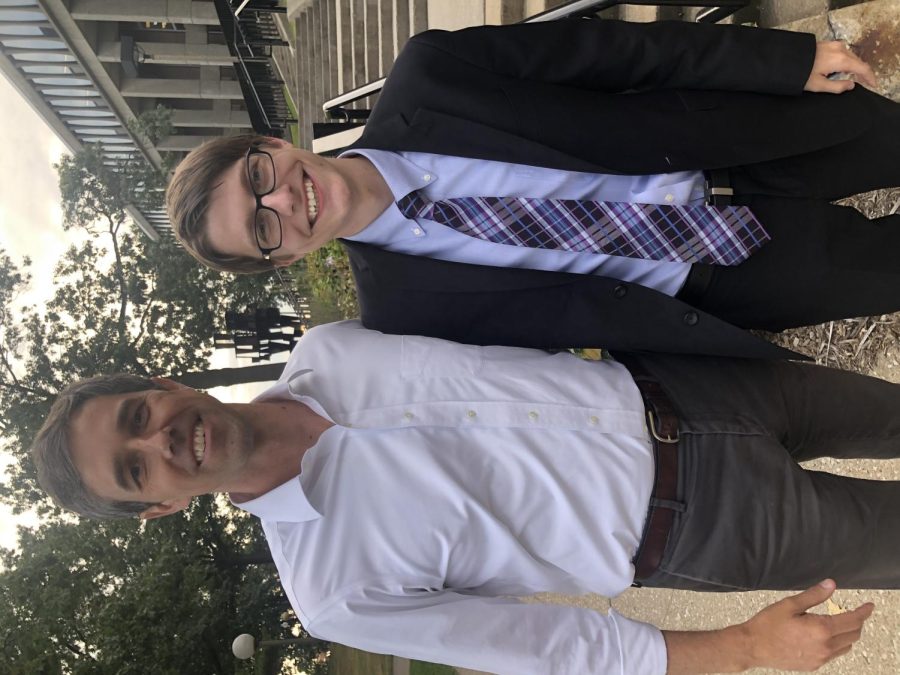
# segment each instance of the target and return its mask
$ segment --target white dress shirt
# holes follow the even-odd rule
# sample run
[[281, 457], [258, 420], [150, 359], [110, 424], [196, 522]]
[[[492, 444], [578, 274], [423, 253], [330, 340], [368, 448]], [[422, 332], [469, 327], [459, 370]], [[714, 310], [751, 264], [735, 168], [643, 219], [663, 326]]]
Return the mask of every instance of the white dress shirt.
[[632, 558], [639, 543], [653, 481], [654, 465], [640, 396], [627, 370], [613, 362], [585, 362], [574, 356], [518, 348], [466, 346], [432, 338], [384, 335], [352, 321], [313, 328], [299, 341], [278, 383], [256, 400], [295, 398], [335, 423], [303, 457], [299, 476], [262, 496], [238, 505], [260, 518], [286, 593], [309, 634], [371, 651], [512, 675], [665, 673], [667, 660], [663, 637], [657, 628], [615, 614], [555, 605], [524, 603], [513, 597], [541, 592], [620, 594], [633, 580]]
[[[687, 171], [645, 176], [610, 175], [568, 171], [508, 163], [414, 152], [396, 152], [364, 149], [351, 151], [343, 155], [360, 155], [370, 160], [388, 184], [395, 202], [414, 190], [420, 190], [430, 200], [467, 196], [514, 196], [542, 198], [597, 200], [658, 204], [704, 204], [704, 178], [700, 171]], [[601, 275], [646, 286], [671, 296], [680, 290], [690, 270], [689, 263], [647, 260], [593, 253], [531, 248], [496, 243], [469, 236], [450, 227], [424, 218], [406, 219], [394, 203], [360, 233], [347, 239], [373, 244], [389, 251], [464, 263]]]

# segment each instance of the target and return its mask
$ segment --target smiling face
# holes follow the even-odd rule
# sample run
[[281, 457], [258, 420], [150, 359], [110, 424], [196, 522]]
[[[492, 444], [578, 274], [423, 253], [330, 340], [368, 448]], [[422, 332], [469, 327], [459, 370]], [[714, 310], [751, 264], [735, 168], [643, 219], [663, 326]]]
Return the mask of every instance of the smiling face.
[[[274, 189], [262, 197], [259, 203], [278, 214], [282, 227], [282, 245], [270, 255], [275, 264], [285, 265], [339, 237], [357, 234], [388, 206], [391, 195], [380, 175], [368, 161], [360, 157], [336, 159], [327, 158], [299, 149], [280, 139], [270, 139], [259, 148], [271, 155], [274, 168]], [[253, 231], [257, 202], [250, 188], [250, 180], [260, 180], [262, 169], [271, 170], [267, 160], [259, 162], [260, 155], [251, 156], [251, 173], [248, 177], [248, 162], [244, 157], [226, 169], [221, 176], [221, 181], [212, 192], [205, 218], [207, 245], [223, 257], [260, 258], [261, 254]], [[265, 192], [272, 183], [267, 177], [266, 183]]]
[[150, 390], [96, 397], [86, 402], [70, 421], [69, 432], [72, 460], [86, 487], [99, 497], [112, 501], [139, 501], [155, 503], [142, 516], [155, 517], [173, 512], [185, 507], [193, 496], [225, 491], [238, 482], [253, 451], [253, 431], [247, 422], [230, 407], [209, 396], [167, 381], [161, 381], [162, 390]]

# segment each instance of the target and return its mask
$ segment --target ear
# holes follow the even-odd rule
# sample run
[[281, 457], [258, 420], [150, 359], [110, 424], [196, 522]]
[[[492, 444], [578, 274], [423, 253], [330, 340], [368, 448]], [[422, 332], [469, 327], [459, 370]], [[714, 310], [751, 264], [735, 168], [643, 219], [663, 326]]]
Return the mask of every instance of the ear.
[[179, 383], [167, 378], [158, 376], [150, 378], [154, 383], [163, 389], [170, 391], [177, 390], [191, 390], [192, 388], [186, 385]]
[[140, 518], [144, 520], [149, 520], [154, 519], [175, 513], [184, 509], [190, 504], [190, 498], [180, 498], [166, 501], [155, 504], [144, 511], [140, 513]]
[[304, 256], [301, 254], [296, 256], [274, 257], [269, 261], [275, 266], [281, 268], [287, 267], [299, 260]]
[[263, 144], [270, 146], [278, 148], [289, 147], [293, 147], [293, 144], [280, 138], [272, 137], [267, 136]]

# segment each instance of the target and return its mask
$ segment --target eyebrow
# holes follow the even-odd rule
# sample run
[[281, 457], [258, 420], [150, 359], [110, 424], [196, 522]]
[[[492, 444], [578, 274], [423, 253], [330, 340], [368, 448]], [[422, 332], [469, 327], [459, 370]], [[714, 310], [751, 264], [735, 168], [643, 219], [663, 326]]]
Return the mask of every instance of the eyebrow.
[[[125, 398], [119, 405], [116, 416], [116, 429], [119, 433], [126, 434], [130, 434], [129, 421], [133, 407], [134, 398]], [[125, 491], [133, 491], [134, 487], [130, 485], [126, 479], [126, 471], [125, 462], [120, 455], [117, 454], [113, 461], [113, 465], [114, 477], [117, 485]]]
[[118, 486], [124, 490], [130, 492], [134, 491], [134, 487], [128, 484], [125, 477], [126, 472], [125, 463], [121, 456], [116, 456], [114, 460], [114, 465], [113, 467], [115, 480]]

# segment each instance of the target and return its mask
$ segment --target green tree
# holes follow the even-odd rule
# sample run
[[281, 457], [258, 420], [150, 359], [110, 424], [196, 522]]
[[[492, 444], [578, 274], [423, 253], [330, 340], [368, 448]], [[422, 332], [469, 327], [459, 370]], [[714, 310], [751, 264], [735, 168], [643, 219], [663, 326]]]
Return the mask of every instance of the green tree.
[[[50, 508], [35, 485], [33, 467], [26, 452], [56, 393], [70, 381], [100, 373], [124, 371], [147, 375], [173, 375], [206, 369], [212, 349], [213, 334], [224, 329], [224, 311], [273, 302], [280, 292], [267, 277], [233, 277], [204, 268], [181, 250], [171, 237], [163, 236], [154, 241], [131, 225], [129, 210], [139, 203], [145, 208], [161, 208], [168, 161], [156, 167], [136, 151], [120, 158], [110, 167], [98, 146], [89, 144], [73, 155], [63, 157], [58, 165], [65, 228], [77, 228], [90, 235], [87, 241], [71, 247], [59, 261], [54, 272], [55, 292], [44, 308], [20, 307], [15, 302], [29, 282], [26, 264], [20, 269], [0, 250], [0, 426], [3, 447], [20, 460], [8, 470], [8, 482], [0, 488], [0, 498], [23, 511], [36, 503], [46, 515]], [[158, 109], [135, 123], [136, 133], [152, 141], [167, 134], [168, 112]]]
[[[231, 640], [244, 631], [268, 639], [290, 638], [296, 621], [280, 588], [273, 564], [255, 564], [269, 559], [257, 525], [251, 516], [207, 497], [196, 499], [188, 512], [141, 524], [137, 521], [79, 522], [53, 522], [33, 531], [21, 531], [21, 552], [4, 552], [0, 577], [0, 596], [4, 609], [0, 616], [3, 673], [59, 673], [113, 675], [181, 675], [185, 673], [253, 673], [254, 664], [237, 661], [231, 653]], [[293, 659], [308, 673], [327, 672], [327, 665], [316, 663], [316, 656], [327, 648], [322, 643], [285, 649], [279, 657]]]
[[[168, 237], [155, 242], [132, 227], [128, 214], [135, 204], [158, 208], [167, 164], [154, 167], [136, 152], [108, 167], [97, 147], [89, 146], [58, 164], [66, 228], [81, 228], [90, 238], [66, 250], [54, 270], [55, 291], [44, 307], [22, 306], [21, 296], [30, 283], [28, 259], [18, 265], [0, 249], [0, 444], [17, 458], [0, 490], [0, 498], [19, 512], [35, 506], [45, 521], [37, 530], [20, 530], [19, 550], [0, 555], [0, 627], [3, 673], [251, 673], [255, 667], [237, 662], [230, 653], [231, 638], [244, 631], [265, 639], [291, 636], [280, 620], [288, 606], [267, 558], [257, 523], [251, 517], [208, 499], [197, 499], [188, 513], [140, 525], [137, 521], [99, 523], [78, 520], [60, 513], [38, 490], [27, 449], [57, 391], [74, 379], [111, 371], [177, 375], [206, 368], [214, 332], [223, 330], [224, 311], [272, 302], [276, 294], [269, 279], [224, 275], [202, 268]], [[311, 673], [319, 667], [309, 661], [320, 647], [288, 650]], [[144, 121], [143, 132], [150, 138], [162, 128], [163, 112]]]

